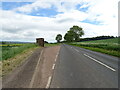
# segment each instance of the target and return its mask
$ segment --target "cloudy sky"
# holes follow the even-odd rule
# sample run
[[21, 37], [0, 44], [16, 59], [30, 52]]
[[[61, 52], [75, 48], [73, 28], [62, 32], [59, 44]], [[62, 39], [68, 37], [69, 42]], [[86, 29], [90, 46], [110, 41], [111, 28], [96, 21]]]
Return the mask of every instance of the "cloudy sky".
[[64, 37], [64, 35], [67, 31], [71, 27], [74, 25], [77, 25], [83, 28], [85, 35], [82, 37], [91, 37], [105, 35], [109, 35], [118, 36], [118, 1], [120, 0], [23, 0], [12, 0], [7, 0], [3, 0], [1, 4], [2, 8], [1, 10], [0, 8], [0, 23], [2, 23], [2, 29], [0, 35], [1, 38], [2, 36], [2, 40], [13, 41], [35, 41], [35, 37], [36, 38], [40, 37], [45, 38], [46, 41], [51, 42], [55, 42], [55, 38], [57, 34], [62, 34]]

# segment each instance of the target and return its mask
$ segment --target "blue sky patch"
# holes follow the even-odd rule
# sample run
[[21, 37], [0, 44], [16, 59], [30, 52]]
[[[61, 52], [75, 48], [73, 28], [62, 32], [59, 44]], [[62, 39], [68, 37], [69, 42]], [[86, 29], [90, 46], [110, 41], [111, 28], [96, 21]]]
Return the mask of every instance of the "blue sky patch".
[[[62, 12], [57, 12], [57, 8], [55, 6], [51, 6], [51, 8], [39, 8], [36, 10], [33, 8], [32, 12], [29, 13], [25, 12], [16, 11], [16, 13], [27, 14], [27, 15], [36, 16], [50, 17], [52, 17], [56, 15], [61, 13]], [[11, 10], [16, 8], [21, 7], [28, 4], [32, 4], [34, 2], [2, 2], [2, 9], [5, 10]]]
[[20, 7], [28, 4], [32, 4], [34, 2], [2, 2], [2, 9], [5, 10], [12, 10], [12, 9]]
[[81, 8], [80, 7], [84, 4], [78, 4], [76, 7], [76, 9], [80, 11], [85, 12], [87, 11], [89, 7]]
[[95, 21], [91, 21], [87, 19], [82, 21], [84, 23], [88, 23], [96, 25], [101, 25], [101, 22], [97, 21], [93, 20]]
[[61, 13], [62, 12], [57, 12], [57, 9], [53, 6], [50, 8], [45, 8], [47, 9], [43, 8], [45, 9], [41, 8], [38, 8], [38, 10], [34, 10], [34, 8], [31, 13], [30, 13], [27, 15], [37, 16], [50, 17], [52, 17], [56, 15]]

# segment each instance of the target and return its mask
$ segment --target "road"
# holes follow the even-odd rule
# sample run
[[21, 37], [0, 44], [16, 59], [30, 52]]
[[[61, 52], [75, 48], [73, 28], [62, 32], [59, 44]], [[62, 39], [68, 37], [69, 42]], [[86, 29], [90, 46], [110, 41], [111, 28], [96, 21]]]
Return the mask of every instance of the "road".
[[118, 59], [119, 58], [115, 57], [100, 53], [85, 49], [78, 47], [68, 45], [64, 44], [62, 46], [61, 44], [61, 49], [60, 49], [56, 64], [56, 65], [52, 79], [51, 83], [50, 88], [118, 88]]
[[49, 88], [49, 85], [48, 80], [49, 76], [52, 76], [53, 71], [52, 67], [55, 61], [54, 61], [56, 58], [56, 56], [60, 48], [60, 46], [53, 46], [51, 47], [38, 48], [34, 51], [33, 52], [31, 56], [30, 56], [21, 64], [11, 72], [7, 75], [2, 78], [2, 88], [8, 88], [12, 90], [15, 88]]

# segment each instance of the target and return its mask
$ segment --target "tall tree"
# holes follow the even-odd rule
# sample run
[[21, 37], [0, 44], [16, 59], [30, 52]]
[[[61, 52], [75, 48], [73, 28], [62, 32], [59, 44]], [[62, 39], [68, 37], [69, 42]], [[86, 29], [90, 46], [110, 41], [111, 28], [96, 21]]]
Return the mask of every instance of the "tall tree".
[[73, 31], [74, 35], [75, 33], [74, 37], [75, 41], [79, 41], [81, 36], [84, 35], [84, 32], [82, 28], [78, 26], [75, 26], [75, 25], [69, 29], [71, 30], [69, 31]]
[[73, 31], [69, 31], [65, 34], [64, 39], [68, 42], [70, 42], [74, 41], [74, 37], [75, 35]]
[[80, 41], [80, 37], [85, 34], [84, 33], [84, 32], [82, 28], [78, 26], [73, 25], [75, 26], [71, 27], [69, 31], [65, 34], [64, 39], [69, 42], [76, 41]]
[[57, 42], [58, 42], [59, 44], [60, 40], [62, 40], [62, 35], [60, 34], [59, 33], [56, 37]]

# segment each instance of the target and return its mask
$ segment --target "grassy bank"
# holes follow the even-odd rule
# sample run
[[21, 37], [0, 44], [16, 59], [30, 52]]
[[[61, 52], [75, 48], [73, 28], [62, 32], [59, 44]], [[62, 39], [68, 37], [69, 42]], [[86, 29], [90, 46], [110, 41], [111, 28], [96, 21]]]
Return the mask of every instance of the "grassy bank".
[[118, 43], [119, 39], [117, 38], [113, 38], [113, 39], [99, 40], [94, 41], [90, 41], [78, 42], [70, 43], [68, 44], [72, 45], [84, 48], [95, 51], [107, 54], [114, 56], [120, 57], [120, 44]]
[[2, 61], [2, 65], [1, 66], [3, 67], [0, 67], [0, 71], [2, 71], [1, 76], [5, 76], [6, 75], [12, 71], [22, 63], [33, 53], [35, 49], [39, 48], [38, 45], [34, 44], [10, 44], [8, 45], [7, 43], [6, 45], [2, 45], [1, 47], [2, 53], [0, 64]]
[[28, 57], [38, 48], [40, 47], [32, 47], [34, 48], [29, 48], [20, 53], [13, 57], [6, 60], [3, 60], [2, 63], [2, 68], [1, 67], [0, 69], [2, 69], [2, 75], [1, 74], [2, 77], [6, 75], [12, 71], [17, 67], [20, 66], [24, 61], [25, 63], [25, 59], [26, 61]]
[[18, 45], [12, 44], [14, 45], [5, 45], [1, 46], [2, 54], [2, 58], [1, 56], [0, 60], [6, 60], [15, 56], [18, 54], [19, 54], [28, 49], [31, 48], [37, 47], [37, 45], [35, 44], [18, 44], [20, 45], [16, 44]]

